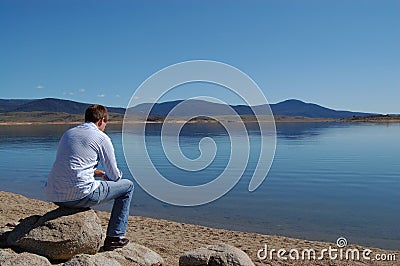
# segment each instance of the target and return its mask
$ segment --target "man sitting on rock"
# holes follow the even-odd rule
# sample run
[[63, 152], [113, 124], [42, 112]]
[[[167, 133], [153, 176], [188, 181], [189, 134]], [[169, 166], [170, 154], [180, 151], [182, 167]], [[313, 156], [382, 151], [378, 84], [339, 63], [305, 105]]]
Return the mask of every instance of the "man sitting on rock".
[[[130, 241], [124, 237], [128, 223], [130, 204], [134, 187], [132, 182], [127, 179], [121, 179], [122, 173], [118, 168], [111, 139], [104, 133], [108, 118], [107, 110], [104, 106], [98, 105], [92, 105], [85, 111], [85, 123], [77, 126], [66, 131], [63, 135], [59, 143], [56, 159], [49, 175], [45, 189], [45, 193], [47, 200], [53, 202], [59, 206], [71, 208], [87, 208], [107, 201], [114, 200], [112, 211], [107, 230], [106, 238], [104, 244], [104, 250], [112, 250], [116, 248], [123, 247]], [[95, 169], [99, 163], [104, 167], [105, 171]], [[103, 180], [96, 180], [95, 177], [102, 178]]]

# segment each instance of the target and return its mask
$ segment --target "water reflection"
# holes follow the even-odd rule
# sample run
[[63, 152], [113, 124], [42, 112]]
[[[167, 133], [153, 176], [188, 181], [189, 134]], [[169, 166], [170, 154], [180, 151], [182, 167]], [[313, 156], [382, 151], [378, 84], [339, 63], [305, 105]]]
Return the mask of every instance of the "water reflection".
[[286, 139], [296, 139], [307, 138], [317, 136], [323, 134], [327, 130], [331, 128], [342, 128], [350, 126], [350, 123], [327, 122], [311, 122], [313, 123], [306, 122], [297, 122], [295, 123], [283, 122], [276, 123], [277, 135], [278, 137]]
[[[400, 128], [400, 124], [310, 123], [277, 123], [278, 146], [275, 160], [267, 178], [257, 191], [251, 193], [247, 192], [248, 181], [255, 166], [252, 158], [244, 176], [236, 187], [224, 197], [213, 203], [194, 208], [174, 207], [156, 200], [146, 194], [136, 183], [132, 214], [233, 229], [319, 240], [335, 241], [339, 235], [344, 235], [354, 243], [387, 248], [398, 248], [400, 244], [400, 234], [398, 205], [396, 199], [400, 198], [400, 161], [398, 157]], [[75, 125], [31, 125], [29, 126], [0, 126], [0, 167], [2, 174], [0, 181], [0, 189], [36, 198], [43, 199], [41, 191], [54, 159], [59, 139], [65, 130]], [[199, 156], [198, 141], [205, 136], [213, 137], [219, 146], [216, 160], [208, 171], [194, 175], [172, 168], [161, 152], [160, 139], [161, 124], [148, 124], [149, 150], [157, 159], [154, 164], [159, 165], [167, 176], [172, 180], [186, 184], [200, 183], [219, 174], [229, 157], [229, 139], [220, 124], [186, 124], [182, 130], [182, 149], [185, 155], [192, 159]], [[131, 178], [123, 153], [121, 137], [121, 125], [108, 124], [106, 131], [114, 143], [117, 160], [126, 178]], [[247, 128], [250, 134], [251, 156], [257, 157], [259, 134], [255, 123], [248, 123]], [[104, 210], [110, 210], [109, 206], [104, 206]]]
[[[292, 123], [286, 122], [277, 122], [276, 127], [277, 135], [282, 138], [299, 138], [310, 137], [322, 134], [326, 130], [330, 128], [343, 127], [349, 127], [351, 123], [323, 122], [317, 122], [313, 123], [303, 122]], [[0, 126], [0, 138], [13, 136], [15, 137], [49, 136], [47, 135], [60, 136], [68, 129], [76, 125], [74, 124], [61, 124], [59, 125], [4, 125]], [[177, 123], [175, 127], [182, 127], [181, 134], [183, 136], [203, 135], [204, 136], [208, 135], [219, 136], [227, 135], [227, 131], [220, 123], [214, 122], [207, 123], [190, 123], [183, 125]], [[150, 123], [146, 125], [146, 135], [160, 135], [162, 124], [158, 123]], [[259, 134], [259, 127], [257, 123], [246, 123], [246, 128], [250, 135], [255, 135]], [[106, 128], [106, 133], [110, 133], [121, 132], [122, 124], [108, 124]], [[140, 124], [133, 124], [129, 126], [129, 128], [133, 134], [139, 134], [142, 127]]]

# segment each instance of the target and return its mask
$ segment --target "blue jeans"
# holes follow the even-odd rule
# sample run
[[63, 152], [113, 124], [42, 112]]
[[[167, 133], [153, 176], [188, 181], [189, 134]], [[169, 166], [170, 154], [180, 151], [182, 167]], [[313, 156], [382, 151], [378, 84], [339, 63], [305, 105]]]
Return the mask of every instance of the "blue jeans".
[[127, 179], [122, 179], [116, 182], [112, 181], [100, 181], [101, 183], [99, 187], [87, 196], [79, 200], [66, 202], [56, 202], [56, 204], [61, 207], [74, 208], [88, 208], [109, 201], [114, 200], [114, 202], [107, 230], [107, 236], [124, 236], [128, 225], [128, 223], [130, 204], [134, 188], [133, 182]]

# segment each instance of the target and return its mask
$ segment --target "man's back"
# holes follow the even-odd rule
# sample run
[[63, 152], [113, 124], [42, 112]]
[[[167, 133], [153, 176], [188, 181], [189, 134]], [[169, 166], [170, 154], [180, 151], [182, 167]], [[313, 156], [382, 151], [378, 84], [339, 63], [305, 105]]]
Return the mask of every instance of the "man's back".
[[[111, 139], [104, 133], [108, 119], [108, 113], [106, 107], [96, 104], [88, 107], [85, 112], [85, 123], [68, 130], [64, 134], [60, 140], [56, 158], [46, 184], [45, 193], [47, 200], [53, 202], [60, 207], [73, 208], [89, 208], [105, 202], [114, 201], [104, 243], [103, 249], [107, 251], [122, 247], [128, 244], [129, 240], [124, 237], [127, 228], [131, 201], [134, 188], [133, 182], [127, 179], [121, 179], [122, 173], [118, 168]], [[99, 162], [105, 170], [96, 169]], [[102, 178], [102, 181], [95, 180], [95, 177]]]
[[109, 138], [92, 123], [84, 123], [65, 132], [60, 141], [55, 162], [49, 175], [45, 190], [46, 196], [49, 201], [59, 202], [75, 200], [82, 198], [97, 188], [100, 183], [94, 179], [94, 171], [98, 164], [100, 157], [106, 152], [114, 154], [113, 148], [107, 152], [103, 142], [109, 143]]

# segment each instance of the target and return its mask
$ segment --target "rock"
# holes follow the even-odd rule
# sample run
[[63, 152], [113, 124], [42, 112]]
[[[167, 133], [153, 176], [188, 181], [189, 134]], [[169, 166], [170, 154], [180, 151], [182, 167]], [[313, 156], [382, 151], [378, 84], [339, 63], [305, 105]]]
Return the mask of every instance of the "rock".
[[164, 265], [164, 260], [160, 255], [148, 248], [136, 243], [130, 243], [121, 249], [117, 249], [113, 251], [103, 252], [104, 256], [116, 260], [123, 265], [128, 265], [151, 266], [159, 266]]
[[180, 257], [179, 262], [179, 266], [243, 266], [254, 266], [254, 264], [246, 253], [239, 249], [235, 247], [225, 244], [217, 244], [197, 249], [186, 253]]
[[141, 245], [134, 243], [129, 243], [128, 245], [122, 248], [111, 251], [104, 252], [93, 255], [84, 254], [80, 254], [75, 256], [70, 260], [63, 264], [63, 266], [104, 266], [102, 265], [113, 266], [129, 265], [136, 266], [160, 266], [164, 264], [164, 262], [160, 255], [153, 251]]
[[108, 258], [103, 255], [99, 253], [98, 254], [92, 255], [84, 254], [80, 254], [75, 256], [70, 260], [63, 264], [63, 266], [101, 266], [105, 265], [110, 266], [120, 266], [122, 265], [115, 260], [110, 258]]
[[103, 242], [103, 235], [101, 222], [93, 210], [83, 209], [75, 209], [59, 208], [49, 212], [42, 216], [32, 216], [22, 220], [18, 226], [9, 234], [7, 241], [9, 245], [17, 247], [22, 250], [44, 256], [52, 260], [66, 260], [71, 258], [80, 253], [95, 254], [99, 249]]
[[4, 263], [4, 262], [11, 254], [5, 251], [0, 249], [0, 263]]
[[47, 258], [38, 255], [25, 252], [20, 254], [14, 253], [9, 253], [5, 251], [1, 250], [0, 251], [0, 265], [5, 266], [12, 266], [16, 265], [21, 266], [51, 266], [51, 264]]

